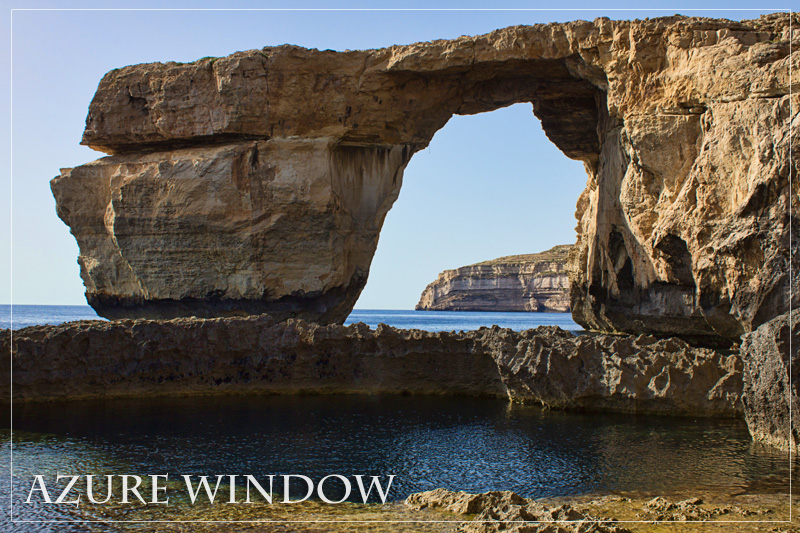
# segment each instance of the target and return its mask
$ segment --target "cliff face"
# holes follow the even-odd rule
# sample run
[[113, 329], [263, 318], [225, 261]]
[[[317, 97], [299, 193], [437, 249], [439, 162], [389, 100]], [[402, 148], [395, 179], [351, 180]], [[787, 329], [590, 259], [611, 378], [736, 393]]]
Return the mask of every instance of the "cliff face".
[[68, 222], [81, 247], [79, 262], [89, 304], [106, 318], [245, 315], [268, 312], [280, 318], [295, 317], [324, 322], [344, 322], [366, 281], [382, 221], [399, 190], [401, 172], [409, 155], [401, 149], [367, 149], [333, 146], [326, 139], [311, 140], [270, 140], [111, 156], [68, 171], [51, 182], [60, 217]]
[[570, 245], [561, 245], [541, 253], [502, 257], [497, 259], [442, 272], [437, 279], [425, 288], [416, 307], [417, 310], [487, 311], [512, 312], [530, 311], [537, 312], [569, 312], [569, 283], [566, 263]]
[[105, 317], [247, 314], [267, 311], [279, 318], [298, 316], [327, 323], [345, 319], [365, 283], [384, 217], [398, 195], [406, 163], [453, 114], [472, 114], [529, 101], [546, 134], [568, 157], [584, 161], [589, 179], [577, 206], [578, 240], [571, 257], [571, 308], [576, 321], [588, 328], [610, 331], [651, 332], [730, 340], [787, 310], [789, 283], [800, 305], [800, 263], [789, 281], [789, 249], [800, 240], [800, 184], [789, 185], [790, 168], [796, 173], [800, 141], [789, 134], [792, 122], [797, 126], [800, 90], [790, 96], [789, 67], [798, 70], [800, 33], [791, 34], [788, 13], [742, 22], [676, 16], [642, 21], [597, 20], [501, 29], [486, 35], [343, 53], [282, 46], [183, 64], [174, 63], [137, 65], [111, 71], [102, 79], [89, 109], [83, 143], [115, 156], [64, 172], [51, 183], [60, 215], [77, 239], [88, 301]]

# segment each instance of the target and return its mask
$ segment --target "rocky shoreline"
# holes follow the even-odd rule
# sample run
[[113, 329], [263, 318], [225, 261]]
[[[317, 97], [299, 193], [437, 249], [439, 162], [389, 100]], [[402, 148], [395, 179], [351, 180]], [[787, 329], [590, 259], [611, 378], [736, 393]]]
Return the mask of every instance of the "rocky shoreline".
[[[10, 330], [0, 331], [0, 349], [13, 352], [14, 401], [38, 401], [154, 395], [285, 393], [361, 393], [444, 394], [495, 397], [561, 409], [701, 416], [741, 416], [742, 362], [737, 354], [693, 347], [679, 339], [657, 339], [651, 336], [575, 335], [552, 326], [519, 332], [495, 327], [465, 332], [429, 332], [418, 330], [401, 330], [380, 324], [374, 331], [364, 324], [323, 326], [298, 320], [278, 322], [265, 315], [252, 317], [205, 319], [83, 321], [54, 326], [36, 326], [14, 331], [13, 346], [9, 346]], [[0, 383], [0, 397], [9, 398], [10, 382]], [[0, 361], [2, 375], [10, 376], [9, 359]]]
[[[256, 502], [246, 505], [210, 505], [200, 502], [195, 505], [142, 506], [132, 509], [120, 504], [71, 506], [68, 511], [73, 519], [102, 521], [143, 520], [139, 523], [115, 522], [113, 531], [214, 533], [220, 530], [220, 520], [226, 531], [245, 532], [386, 532], [487, 533], [504, 532], [527, 533], [668, 533], [711, 532], [742, 533], [756, 531], [787, 533], [797, 531], [797, 520], [790, 522], [790, 501], [795, 507], [800, 500], [785, 493], [672, 495], [666, 497], [636, 494], [593, 495], [530, 500], [507, 490], [473, 494], [440, 489], [410, 495], [405, 501], [382, 504], [345, 503], [333, 505], [311, 500], [290, 506], [275, 506]], [[85, 531], [109, 531], [102, 523], [86, 526]], [[169, 521], [154, 524], [154, 520]]]
[[80, 321], [53, 326], [36, 326], [12, 331], [0, 329], [0, 349], [13, 357], [0, 359], [0, 401], [49, 401], [140, 396], [176, 396], [222, 394], [422, 394], [494, 397], [556, 409], [686, 416], [744, 417], [754, 439], [779, 448], [800, 453], [800, 422], [789, 414], [799, 409], [800, 312], [779, 316], [743, 338], [741, 351], [695, 347], [680, 339], [639, 335], [575, 334], [550, 326], [517, 332], [495, 326], [466, 332], [433, 332], [398, 329], [382, 324], [373, 330], [363, 323], [348, 326], [315, 324], [293, 319], [279, 322], [267, 315], [210, 319], [188, 318], [161, 320]]
[[[642, 531], [715, 531], [722, 527], [727, 531], [754, 531], [766, 526], [765, 530], [776, 532], [796, 531], [794, 523], [790, 522], [789, 501], [798, 499], [785, 494], [738, 496], [716, 494], [709, 497], [644, 497], [640, 495], [614, 495], [543, 499], [535, 500], [524, 498], [511, 491], [497, 491], [475, 494], [438, 488], [434, 490], [410, 495], [405, 502], [406, 506], [418, 511], [431, 510], [443, 517], [460, 517], [466, 519], [452, 530], [467, 533], [492, 533], [501, 531], [524, 533], [630, 533]], [[763, 524], [764, 520], [774, 524]]]
[[[373, 330], [363, 324], [326, 326], [295, 320], [278, 322], [265, 315], [239, 318], [207, 319], [84, 321], [52, 326], [36, 326], [13, 331], [0, 329], [0, 349], [13, 352], [14, 401], [62, 401], [83, 398], [207, 394], [334, 393], [459, 394], [503, 398], [552, 408], [671, 415], [745, 417], [754, 439], [787, 450], [797, 451], [797, 427], [789, 427], [788, 408], [797, 406], [797, 379], [789, 389], [787, 367], [800, 368], [795, 349], [800, 329], [800, 312], [774, 319], [743, 339], [741, 353], [693, 347], [680, 339], [646, 336], [573, 334], [550, 326], [519, 332], [495, 327], [466, 332], [431, 332], [398, 329], [383, 325]], [[262, 507], [230, 508], [172, 508], [165, 514], [141, 510], [145, 519], [273, 520], [258, 527], [262, 531], [351, 531], [357, 521], [359, 531], [391, 531], [613, 533], [716, 531], [743, 532], [757, 530], [785, 533], [798, 529], [789, 519], [789, 494], [748, 490], [740, 494], [689, 493], [664, 495], [616, 494], [530, 500], [508, 491], [472, 494], [441, 489], [409, 495], [405, 503], [331, 506], [312, 501], [288, 511]], [[118, 508], [89, 509], [92, 519], [115, 520]], [[9, 381], [0, 383], [0, 397], [9, 398]], [[8, 358], [1, 358], [2, 375], [11, 376]], [[183, 525], [171, 524], [166, 531], [189, 531]], [[193, 523], [190, 531], [211, 531]]]

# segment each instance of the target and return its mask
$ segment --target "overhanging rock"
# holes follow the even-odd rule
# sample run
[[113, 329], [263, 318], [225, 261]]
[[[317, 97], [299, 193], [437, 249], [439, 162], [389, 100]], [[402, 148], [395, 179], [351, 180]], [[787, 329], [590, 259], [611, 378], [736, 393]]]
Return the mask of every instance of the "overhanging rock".
[[800, 289], [800, 267], [789, 280], [789, 227], [800, 236], [797, 179], [791, 191], [788, 178], [800, 152], [797, 137], [790, 162], [790, 125], [797, 120], [800, 96], [790, 96], [789, 69], [798, 70], [798, 32], [791, 36], [788, 13], [739, 22], [678, 16], [641, 21], [596, 21], [513, 27], [478, 36], [363, 51], [333, 52], [282, 46], [193, 62], [137, 65], [111, 71], [103, 79], [90, 106], [83, 143], [114, 155], [64, 172], [51, 183], [60, 215], [77, 238], [88, 301], [106, 317], [216, 316], [269, 312], [278, 318], [297, 317], [323, 322], [343, 322], [364, 286], [384, 218], [397, 197], [406, 163], [455, 114], [474, 114], [529, 101], [549, 138], [569, 157], [583, 161], [590, 177], [577, 205], [578, 239], [571, 258], [571, 307], [576, 320], [589, 329], [682, 335], [708, 341], [730, 341], [786, 310], [789, 283]]

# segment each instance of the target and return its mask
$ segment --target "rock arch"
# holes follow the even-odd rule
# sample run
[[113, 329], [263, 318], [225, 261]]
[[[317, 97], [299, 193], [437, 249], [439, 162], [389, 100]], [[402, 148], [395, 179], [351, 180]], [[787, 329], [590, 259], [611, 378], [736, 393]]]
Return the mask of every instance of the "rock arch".
[[51, 182], [60, 217], [69, 225], [81, 248], [79, 260], [89, 302], [106, 317], [248, 314], [262, 312], [326, 322], [343, 322], [365, 284], [383, 220], [399, 192], [405, 165], [454, 114], [472, 114], [529, 101], [546, 134], [567, 156], [584, 162], [590, 178], [577, 206], [579, 239], [573, 259], [572, 304], [575, 320], [595, 330], [682, 334], [703, 339], [733, 339], [789, 306], [777, 296], [788, 287], [790, 212], [798, 210], [796, 191], [789, 191], [789, 125], [792, 118], [788, 82], [789, 52], [789, 15], [779, 14], [745, 22], [676, 17], [631, 22], [603, 20], [505, 28], [485, 35], [363, 51], [333, 52], [282, 46], [193, 62], [138, 65], [110, 71], [101, 82], [89, 109], [83, 143], [113, 155], [64, 172]]

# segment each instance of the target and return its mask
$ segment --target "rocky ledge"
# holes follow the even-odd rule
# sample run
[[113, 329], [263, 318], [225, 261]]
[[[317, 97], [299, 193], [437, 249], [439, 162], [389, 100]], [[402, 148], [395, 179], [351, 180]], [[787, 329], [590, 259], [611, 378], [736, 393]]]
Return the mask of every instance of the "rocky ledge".
[[[520, 332], [495, 327], [466, 332], [433, 333], [417, 330], [400, 330], [381, 324], [375, 331], [363, 324], [323, 326], [294, 319], [280, 323], [264, 315], [238, 318], [208, 319], [85, 321], [53, 326], [37, 326], [14, 331], [12, 347], [10, 330], [0, 331], [0, 350], [12, 352], [13, 358], [0, 358], [0, 375], [10, 377], [13, 363], [13, 399], [17, 401], [133, 396], [238, 393], [392, 393], [480, 395], [538, 404], [551, 408], [705, 416], [739, 416], [741, 412], [742, 363], [738, 356], [690, 346], [679, 339], [658, 340], [652, 337], [575, 335], [551, 326]], [[10, 397], [8, 378], [0, 386], [0, 398]]]
[[509, 256], [445, 271], [425, 288], [415, 309], [419, 310], [482, 311], [511, 312], [569, 312], [569, 282], [567, 270], [567, 258], [571, 245], [560, 245], [541, 253]]
[[278, 318], [298, 317], [324, 323], [343, 323], [364, 287], [385, 216], [398, 196], [406, 164], [454, 114], [476, 114], [523, 102], [530, 103], [548, 138], [568, 157], [585, 162], [588, 186], [577, 201], [578, 237], [570, 259], [571, 310], [576, 321], [591, 330], [685, 336], [728, 344], [789, 309], [788, 288], [793, 285], [794, 307], [800, 306], [800, 258], [790, 281], [789, 252], [800, 240], [800, 183], [788, 179], [800, 153], [800, 136], [789, 134], [797, 126], [800, 92], [791, 86], [790, 70], [800, 71], [800, 16], [779, 12], [744, 22], [677, 16], [631, 21], [596, 20], [504, 28], [485, 35], [359, 51], [320, 51], [291, 46], [270, 47], [187, 63], [155, 63], [114, 69], [103, 77], [89, 108], [82, 142], [113, 156], [61, 172], [51, 183], [59, 215], [69, 226], [80, 247], [79, 261], [89, 303], [104, 317], [159, 318], [269, 313]]

